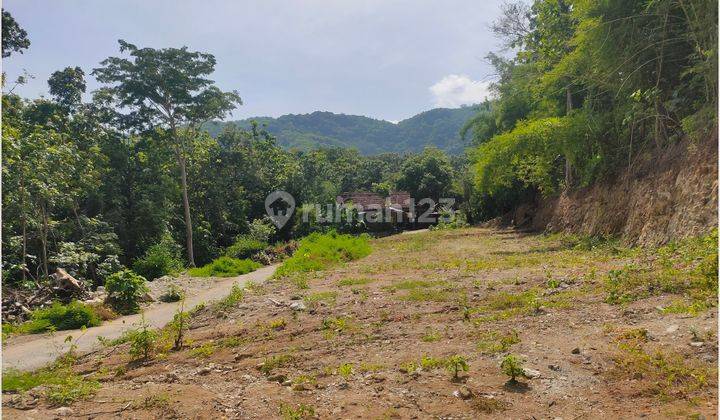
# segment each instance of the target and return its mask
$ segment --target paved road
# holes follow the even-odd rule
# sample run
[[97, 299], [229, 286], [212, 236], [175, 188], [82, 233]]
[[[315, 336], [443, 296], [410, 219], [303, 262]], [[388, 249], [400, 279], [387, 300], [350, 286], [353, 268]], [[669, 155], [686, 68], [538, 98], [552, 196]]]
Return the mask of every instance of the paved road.
[[[43, 334], [35, 339], [25, 340], [16, 344], [11, 343], [2, 349], [2, 360], [3, 370], [10, 368], [21, 370], [33, 370], [44, 366], [52, 362], [61, 354], [69, 350], [71, 343], [64, 342], [66, 338], [71, 335], [80, 353], [88, 352], [97, 348], [100, 344], [97, 338], [102, 337], [109, 339], [120, 337], [126, 330], [134, 328], [141, 319], [141, 314], [136, 314], [119, 318], [115, 320], [106, 322], [101, 326], [90, 328], [83, 333], [79, 330], [72, 330], [59, 332], [53, 335]], [[271, 265], [241, 276], [219, 280], [213, 284], [212, 288], [207, 289], [196, 295], [187, 297], [184, 310], [188, 310], [200, 303], [216, 300], [227, 296], [234, 283], [242, 285], [249, 281], [262, 282], [268, 279], [274, 272], [278, 265]], [[146, 322], [153, 327], [161, 328], [171, 321], [181, 303], [177, 302], [158, 305], [149, 309], [144, 312]]]

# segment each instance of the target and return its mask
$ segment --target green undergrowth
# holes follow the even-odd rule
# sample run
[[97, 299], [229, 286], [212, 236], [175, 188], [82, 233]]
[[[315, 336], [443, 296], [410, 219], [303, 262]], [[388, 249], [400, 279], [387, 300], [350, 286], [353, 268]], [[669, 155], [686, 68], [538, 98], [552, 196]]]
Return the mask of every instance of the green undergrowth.
[[303, 239], [292, 257], [288, 258], [276, 271], [274, 276], [277, 278], [323, 270], [344, 262], [355, 260], [369, 255], [371, 251], [369, 236], [365, 235], [355, 236], [332, 232], [328, 233], [313, 233]]
[[2, 392], [24, 392], [40, 386], [44, 387], [43, 394], [52, 406], [62, 406], [81, 399], [86, 399], [95, 393], [100, 386], [99, 382], [92, 377], [85, 377], [75, 373], [72, 367], [75, 361], [73, 355], [69, 354], [60, 358], [53, 364], [41, 369], [30, 372], [23, 372], [13, 369], [4, 371], [2, 377]]
[[30, 314], [30, 320], [19, 325], [3, 324], [3, 334], [33, 334], [54, 331], [77, 329], [84, 327], [92, 327], [100, 325], [102, 321], [93, 308], [78, 301], [74, 301], [66, 305], [57, 302], [48, 307], [37, 309]]
[[700, 393], [706, 389], [712, 389], [716, 387], [717, 369], [701, 362], [678, 353], [666, 351], [660, 348], [648, 349], [647, 334], [641, 330], [630, 330], [621, 335], [618, 340], [618, 351], [614, 357], [615, 368], [607, 373], [618, 380], [631, 380], [638, 381], [645, 386], [645, 394], [658, 397], [663, 400], [680, 399], [695, 401]]
[[663, 310], [666, 313], [681, 313], [696, 314], [716, 305], [718, 289], [718, 245], [717, 229], [704, 236], [678, 241], [656, 249], [646, 251], [641, 257], [619, 269], [609, 271], [605, 282], [606, 302], [613, 304], [625, 304], [648, 297], [663, 294], [674, 294], [682, 297]]
[[249, 273], [261, 267], [262, 265], [249, 259], [239, 259], [223, 256], [202, 267], [192, 268], [189, 271], [189, 275], [195, 277], [231, 277]]

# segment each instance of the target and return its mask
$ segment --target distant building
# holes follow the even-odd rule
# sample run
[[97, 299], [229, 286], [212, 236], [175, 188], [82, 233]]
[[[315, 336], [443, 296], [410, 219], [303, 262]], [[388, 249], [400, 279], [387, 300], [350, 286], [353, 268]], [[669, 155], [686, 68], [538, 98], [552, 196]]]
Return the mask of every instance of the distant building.
[[369, 229], [374, 230], [401, 229], [410, 229], [420, 227], [424, 227], [428, 224], [422, 224], [417, 223], [418, 210], [427, 210], [415, 208], [411, 195], [405, 191], [391, 191], [387, 197], [383, 197], [377, 193], [356, 191], [358, 192], [344, 192], [336, 198], [336, 204], [352, 204], [358, 208], [358, 215], [363, 217]]

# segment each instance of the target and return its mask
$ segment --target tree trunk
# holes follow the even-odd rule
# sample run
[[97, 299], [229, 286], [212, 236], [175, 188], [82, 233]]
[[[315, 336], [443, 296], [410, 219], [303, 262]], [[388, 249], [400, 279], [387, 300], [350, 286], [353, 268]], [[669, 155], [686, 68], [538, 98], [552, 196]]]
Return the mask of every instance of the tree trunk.
[[48, 264], [47, 251], [47, 247], [49, 226], [46, 206], [47, 205], [43, 204], [41, 205], [42, 219], [41, 239], [42, 245], [42, 257], [44, 273], [44, 277], [47, 279], [49, 276]]
[[[183, 202], [184, 218], [186, 229], [186, 245], [188, 261], [190, 267], [195, 267], [194, 257], [193, 234], [187, 183], [187, 178], [186, 159], [184, 153], [184, 148], [178, 135], [177, 128], [175, 121], [171, 117], [170, 122], [171, 133], [176, 157], [180, 171], [181, 177], [181, 183]], [[172, 117], [172, 113], [168, 108], [167, 114]]]
[[[570, 190], [572, 183], [572, 168], [569, 159], [566, 153], [565, 162], [565, 183], [566, 189]], [[571, 93], [569, 85], [566, 89], [566, 115], [569, 115], [572, 108], [572, 98]]]
[[186, 242], [188, 262], [191, 267], [195, 266], [194, 258], [192, 225], [189, 200], [188, 196], [187, 179], [186, 161], [182, 153], [178, 151], [178, 163], [180, 168], [184, 213], [184, 217], [186, 228]]
[[27, 223], [25, 211], [25, 196], [24, 177], [21, 169], [20, 184], [20, 202], [22, 234], [22, 263], [23, 267], [22, 272], [22, 278], [23, 284], [26, 280], [27, 264]]

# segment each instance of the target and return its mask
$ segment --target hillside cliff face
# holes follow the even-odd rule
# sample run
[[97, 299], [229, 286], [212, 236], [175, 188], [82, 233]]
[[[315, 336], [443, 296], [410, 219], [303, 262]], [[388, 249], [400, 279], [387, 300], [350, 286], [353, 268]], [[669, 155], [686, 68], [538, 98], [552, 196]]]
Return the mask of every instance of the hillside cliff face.
[[645, 160], [615, 179], [537, 203], [534, 209], [517, 209], [514, 220], [528, 220], [535, 230], [564, 231], [593, 235], [604, 234], [618, 235], [628, 243], [640, 245], [659, 245], [675, 239], [703, 234], [717, 226], [718, 192], [718, 155], [717, 130], [710, 139], [701, 143], [682, 142], [661, 153], [659, 157]]

